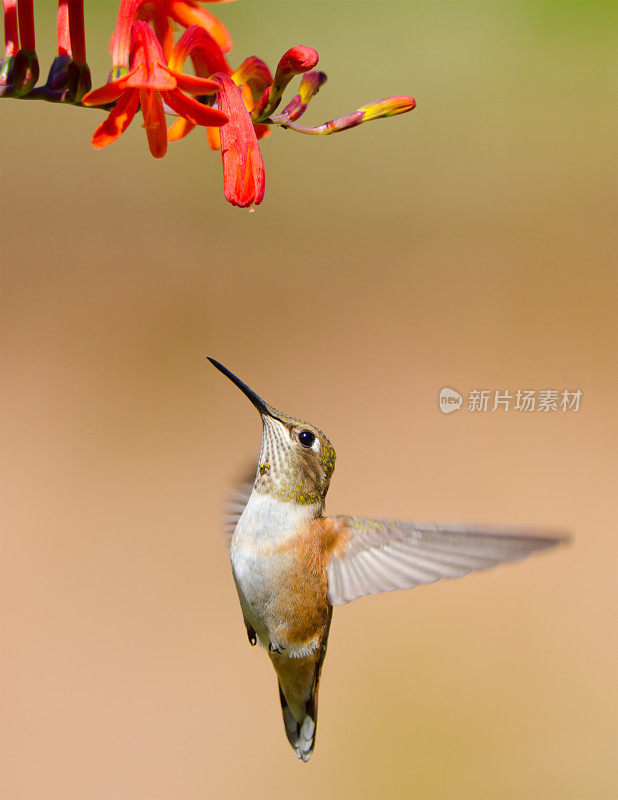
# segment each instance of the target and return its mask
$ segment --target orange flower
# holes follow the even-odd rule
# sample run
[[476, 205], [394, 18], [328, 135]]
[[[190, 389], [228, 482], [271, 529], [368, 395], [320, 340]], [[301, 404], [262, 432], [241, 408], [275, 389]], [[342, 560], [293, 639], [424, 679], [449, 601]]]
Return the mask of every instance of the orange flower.
[[265, 170], [254, 127], [244, 102], [241, 91], [232, 78], [222, 72], [212, 76], [222, 85], [218, 100], [220, 108], [229, 118], [229, 122], [220, 128], [221, 146], [224, 176], [224, 193], [227, 200], [234, 205], [241, 207], [247, 207], [260, 204], [264, 196], [265, 186]]
[[[232, 47], [232, 40], [230, 34], [221, 22], [212, 14], [205, 9], [195, 0], [167, 0], [166, 4], [168, 8], [167, 13], [170, 18], [185, 28], [194, 25], [199, 26], [211, 35], [223, 53], [229, 52]], [[227, 2], [231, 0], [205, 0], [209, 2]]]
[[[112, 71], [107, 83], [92, 92], [86, 53], [83, 0], [58, 0], [57, 31], [59, 48], [45, 84], [37, 87], [39, 68], [35, 46], [33, 0], [2, 0], [5, 37], [5, 57], [0, 64], [0, 97], [39, 99], [51, 102], [103, 108], [109, 115], [93, 134], [93, 147], [102, 148], [120, 138], [140, 108], [151, 154], [158, 159], [166, 154], [168, 142], [182, 139], [197, 125], [205, 127], [210, 148], [222, 150], [225, 196], [230, 203], [242, 207], [257, 205], [263, 200], [265, 184], [264, 166], [258, 143], [274, 126], [308, 135], [326, 135], [350, 129], [367, 121], [407, 113], [416, 106], [414, 98], [407, 96], [389, 97], [363, 106], [346, 115], [309, 128], [298, 122], [326, 80], [326, 74], [315, 70], [319, 54], [309, 46], [294, 46], [284, 53], [273, 75], [267, 65], [255, 56], [247, 57], [234, 72], [225, 58], [233, 43], [225, 27], [203, 7], [206, 2], [228, 2], [232, 0], [121, 0], [111, 41]], [[279, 110], [287, 88], [296, 76], [302, 77], [296, 93], [287, 106]], [[194, 74], [183, 73], [186, 60], [191, 59]], [[166, 114], [178, 115], [168, 132]], [[178, 27], [186, 29], [174, 44]]]
[[[232, 46], [230, 34], [218, 19], [201, 7], [199, 0], [121, 0], [111, 44], [114, 68], [125, 67], [128, 62], [132, 24], [137, 20], [152, 21], [158, 38], [162, 45], [166, 58], [170, 54], [173, 43], [173, 33], [169, 18], [183, 27], [197, 25], [208, 31], [224, 52], [228, 52]], [[201, 0], [201, 2], [226, 2], [229, 0]]]
[[[266, 64], [260, 59], [254, 56], [247, 58], [235, 72], [233, 72], [218, 44], [206, 30], [197, 26], [189, 26], [177, 42], [169, 57], [168, 66], [177, 72], [181, 72], [187, 58], [191, 57], [196, 75], [207, 77], [219, 72], [229, 76], [240, 87], [247, 112], [251, 111], [255, 102], [272, 83], [272, 76]], [[184, 118], [179, 118], [168, 131], [168, 141], [177, 141], [189, 134], [195, 125]], [[212, 149], [218, 150], [221, 146], [219, 127], [208, 127], [207, 131], [209, 143]], [[258, 139], [270, 134], [269, 128], [264, 125], [253, 125]]]
[[140, 105], [151, 154], [158, 158], [165, 155], [167, 148], [167, 132], [165, 119], [164, 102], [181, 116], [195, 124], [207, 126], [221, 126], [228, 121], [227, 115], [184, 94], [182, 90], [195, 94], [213, 94], [219, 92], [220, 86], [216, 81], [183, 74], [167, 67], [161, 46], [154, 33], [147, 23], [139, 21], [132, 24], [129, 70], [100, 88], [88, 93], [81, 102], [86, 106], [104, 105], [115, 102], [107, 118], [95, 131], [92, 142], [95, 148], [102, 148], [114, 142], [126, 130]]

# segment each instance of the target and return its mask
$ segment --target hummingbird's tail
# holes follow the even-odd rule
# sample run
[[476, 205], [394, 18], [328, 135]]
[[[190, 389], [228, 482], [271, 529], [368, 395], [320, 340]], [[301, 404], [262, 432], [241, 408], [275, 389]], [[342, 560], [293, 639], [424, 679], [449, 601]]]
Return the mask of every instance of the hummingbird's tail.
[[[317, 682], [311, 681], [310, 691], [299, 693], [289, 704], [287, 699], [280, 678], [279, 683], [279, 692], [286, 735], [298, 758], [306, 763], [311, 756], [314, 748], [317, 723]], [[301, 685], [294, 682], [294, 685], [283, 683], [289, 693], [298, 691]]]
[[[308, 761], [313, 752], [317, 726], [318, 692], [320, 675], [326, 651], [328, 632], [328, 627], [321, 646], [309, 655], [297, 659], [275, 653], [271, 654], [271, 660], [277, 673], [280, 699], [285, 730], [288, 739], [298, 758], [304, 762]], [[332, 611], [330, 608], [329, 623]]]

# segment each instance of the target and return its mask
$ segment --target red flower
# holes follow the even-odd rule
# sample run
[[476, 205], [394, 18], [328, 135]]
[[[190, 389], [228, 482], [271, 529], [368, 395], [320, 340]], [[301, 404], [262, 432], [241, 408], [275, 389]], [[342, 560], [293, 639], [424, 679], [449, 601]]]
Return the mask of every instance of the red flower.
[[[185, 28], [194, 25], [199, 26], [211, 35], [223, 53], [229, 52], [232, 47], [232, 39], [229, 33], [222, 23], [212, 14], [202, 7], [194, 0], [168, 0], [167, 4], [169, 17]], [[201, 0], [208, 2], [227, 2], [231, 0]]]
[[[173, 43], [173, 31], [168, 18], [184, 27], [198, 25], [210, 33], [224, 53], [232, 48], [232, 41], [228, 32], [219, 20], [200, 6], [197, 0], [127, 0], [121, 0], [111, 46], [114, 68], [126, 67], [128, 62], [132, 24], [137, 20], [152, 21], [166, 57], [170, 54]], [[202, 2], [224, 2], [227, 0], [202, 0]]]
[[[110, 114], [94, 133], [92, 141], [95, 148], [102, 148], [119, 138], [141, 108], [150, 151], [157, 159], [166, 154], [168, 142], [183, 138], [197, 125], [205, 126], [210, 148], [222, 150], [225, 199], [241, 208], [257, 205], [263, 200], [265, 185], [264, 166], [258, 143], [274, 126], [310, 135], [326, 135], [347, 130], [368, 121], [405, 113], [415, 108], [415, 100], [408, 96], [389, 97], [363, 106], [346, 115], [309, 128], [298, 123], [326, 79], [326, 74], [314, 70], [319, 55], [312, 47], [294, 46], [282, 56], [273, 77], [266, 63], [254, 56], [245, 59], [235, 72], [225, 58], [233, 43], [225, 27], [203, 7], [205, 2], [226, 2], [230, 0], [120, 0], [115, 29], [111, 41], [112, 71], [108, 84], [90, 92], [90, 74], [86, 60], [83, 0], [58, 0], [58, 54], [51, 66], [46, 84], [37, 87], [38, 62], [35, 50], [33, 0], [2, 0], [5, 32], [5, 57], [0, 65], [0, 97], [30, 98], [88, 106], [102, 106]], [[285, 91], [295, 76], [302, 76], [296, 95], [279, 111]], [[176, 113], [177, 119], [168, 132], [165, 113]], [[194, 74], [183, 74], [184, 64], [190, 57]], [[186, 29], [174, 45], [176, 28]]]
[[[318, 53], [310, 47], [294, 47], [286, 52], [279, 63], [274, 80], [270, 80], [270, 72], [264, 63], [255, 58], [247, 59], [233, 77], [222, 72], [211, 76], [221, 84], [221, 91], [218, 97], [218, 105], [229, 118], [229, 122], [219, 129], [224, 175], [224, 193], [227, 200], [234, 205], [244, 207], [261, 204], [265, 189], [265, 174], [263, 160], [258, 144], [258, 135], [264, 135], [267, 126], [254, 124], [250, 111], [260, 122], [279, 104], [284, 90], [294, 76], [308, 70], [317, 63]], [[233, 78], [242, 83], [241, 89]], [[259, 98], [255, 104], [253, 98]]]
[[18, 22], [16, 0], [3, 0], [4, 29], [5, 37], [5, 60], [16, 55], [19, 49], [19, 37]]
[[[272, 84], [272, 76], [266, 64], [260, 59], [254, 56], [246, 59], [237, 70], [233, 72], [218, 44], [208, 32], [197, 26], [189, 26], [174, 47], [169, 59], [168, 66], [178, 72], [182, 71], [185, 61], [190, 57], [193, 63], [196, 75], [207, 77], [219, 72], [229, 76], [240, 87], [247, 112], [252, 111], [255, 101]], [[179, 118], [168, 131], [168, 141], [176, 141], [185, 137], [196, 126], [185, 118]], [[218, 150], [221, 146], [219, 127], [208, 127], [207, 131], [209, 143], [212, 149]], [[270, 134], [269, 127], [255, 123], [254, 128], [258, 140]]]
[[25, 96], [29, 94], [36, 84], [39, 76], [39, 65], [35, 49], [35, 38], [33, 0], [21, 0], [17, 6], [15, 0], [3, 0], [3, 7], [5, 38], [5, 57], [0, 63], [0, 96]]
[[264, 196], [265, 186], [265, 175], [264, 166], [254, 127], [244, 102], [240, 89], [229, 76], [223, 73], [218, 73], [213, 76], [222, 86], [218, 99], [219, 107], [229, 118], [229, 122], [220, 128], [221, 143], [224, 177], [224, 193], [227, 200], [234, 205], [241, 207], [247, 207], [260, 204]]
[[142, 21], [133, 23], [131, 31], [130, 67], [129, 71], [102, 87], [87, 94], [82, 101], [84, 105], [103, 105], [116, 101], [108, 117], [94, 133], [92, 142], [95, 148], [101, 148], [115, 141], [126, 130], [140, 105], [151, 153], [156, 157], [164, 156], [167, 149], [167, 133], [163, 101], [181, 116], [198, 125], [221, 126], [229, 120], [226, 114], [183, 94], [182, 90], [196, 94], [214, 94], [221, 88], [215, 81], [175, 72], [167, 66], [161, 46], [149, 25]]
[[78, 103], [91, 88], [91, 80], [90, 71], [86, 61], [86, 47], [84, 21], [84, 7], [83, 0], [59, 0], [57, 18], [58, 55], [53, 64], [48, 77], [47, 86], [52, 92], [56, 90], [65, 101]]
[[68, 0], [59, 0], [57, 26], [59, 55], [69, 55], [77, 66], [83, 66], [86, 62], [86, 53], [83, 0], [79, 2]]

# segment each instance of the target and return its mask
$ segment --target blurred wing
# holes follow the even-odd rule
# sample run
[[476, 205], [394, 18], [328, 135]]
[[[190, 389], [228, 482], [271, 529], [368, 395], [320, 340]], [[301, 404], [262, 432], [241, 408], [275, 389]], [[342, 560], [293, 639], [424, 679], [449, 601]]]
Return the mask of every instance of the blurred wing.
[[224, 534], [226, 543], [229, 548], [231, 539], [239, 519], [242, 514], [250, 496], [252, 491], [255, 479], [255, 467], [252, 467], [250, 473], [247, 469], [243, 478], [236, 483], [230, 491], [227, 498], [224, 509]]
[[446, 578], [450, 579], [460, 577], [474, 570], [484, 570], [506, 562], [519, 560], [535, 552], [549, 548], [567, 540], [565, 536], [534, 535], [525, 532], [467, 527], [454, 524], [436, 524], [401, 521], [376, 520], [339, 516], [326, 519], [334, 538], [333, 555], [328, 566], [328, 581], [329, 601], [334, 605], [344, 604], [364, 595], [409, 588]]

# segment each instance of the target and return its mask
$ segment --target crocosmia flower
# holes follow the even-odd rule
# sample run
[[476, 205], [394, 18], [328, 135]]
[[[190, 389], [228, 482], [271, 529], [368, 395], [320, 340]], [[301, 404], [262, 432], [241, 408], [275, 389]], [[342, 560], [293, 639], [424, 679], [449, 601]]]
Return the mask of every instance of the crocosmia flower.
[[242, 207], [261, 204], [265, 189], [265, 170], [254, 127], [242, 97], [241, 90], [230, 77], [219, 72], [216, 76], [222, 86], [218, 101], [221, 108], [230, 120], [220, 130], [224, 178], [224, 193], [227, 200], [234, 205]]
[[156, 157], [164, 156], [167, 149], [167, 130], [165, 118], [164, 101], [175, 111], [195, 124], [213, 126], [225, 124], [229, 119], [223, 112], [200, 103], [182, 92], [210, 94], [219, 91], [219, 84], [215, 81], [174, 72], [166, 64], [161, 46], [147, 22], [138, 21], [133, 24], [129, 72], [102, 87], [87, 94], [83, 99], [84, 106], [102, 105], [116, 101], [107, 118], [93, 134], [93, 144], [97, 149], [112, 143], [125, 131], [140, 105], [151, 154]]
[[[204, 127], [209, 146], [222, 153], [224, 195], [231, 204], [245, 208], [260, 205], [265, 193], [265, 170], [259, 143], [275, 127], [310, 135], [329, 135], [350, 129], [368, 121], [406, 113], [416, 107], [414, 97], [395, 96], [361, 106], [357, 110], [314, 127], [298, 124], [327, 78], [325, 73], [315, 70], [319, 57], [312, 47], [300, 45], [289, 48], [281, 58], [273, 75], [267, 64], [255, 55], [245, 58], [235, 69], [228, 60], [233, 41], [226, 27], [205, 6], [209, 0], [121, 0], [111, 41], [112, 71], [108, 83], [90, 92], [90, 73], [86, 60], [83, 0], [58, 0], [58, 56], [54, 59], [45, 85], [37, 86], [39, 67], [35, 46], [33, 0], [3, 0], [5, 53], [0, 70], [0, 97], [29, 98], [103, 109], [108, 116], [95, 130], [91, 143], [98, 149], [117, 141], [140, 109], [150, 151], [158, 159], [166, 154], [168, 143], [183, 140], [196, 126]], [[295, 94], [280, 111], [287, 88], [297, 76], [302, 76]], [[218, 5], [232, 0], [210, 0]], [[184, 71], [188, 62], [193, 74]], [[168, 131], [167, 118], [173, 118]]]

